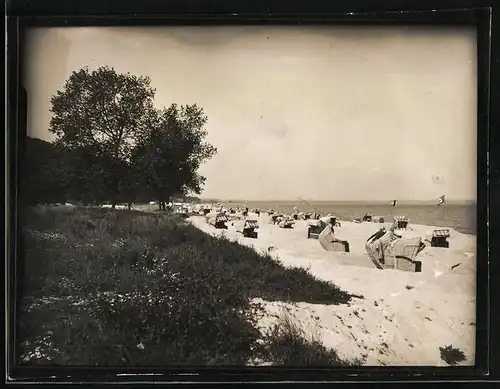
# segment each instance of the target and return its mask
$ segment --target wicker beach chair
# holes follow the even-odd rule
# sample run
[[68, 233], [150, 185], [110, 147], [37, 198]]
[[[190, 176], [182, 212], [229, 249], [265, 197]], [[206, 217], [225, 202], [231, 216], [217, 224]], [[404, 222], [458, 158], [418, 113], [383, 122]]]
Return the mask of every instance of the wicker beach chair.
[[282, 217], [282, 218], [278, 223], [278, 225], [280, 228], [289, 229], [293, 228], [295, 221], [293, 218], [287, 217]]
[[449, 241], [447, 240], [450, 236], [450, 234], [449, 229], [437, 229], [433, 231], [433, 232], [431, 240], [431, 247], [436, 247], [449, 248]]
[[229, 219], [226, 214], [222, 213], [215, 213], [213, 214], [209, 214], [207, 215], [207, 219], [208, 223], [214, 226], [215, 228], [220, 229], [226, 229], [229, 227], [225, 224], [227, 223]]
[[391, 258], [394, 263], [394, 269], [398, 270], [416, 272], [421, 272], [421, 262], [416, 260], [418, 253], [424, 249], [425, 245], [420, 237], [416, 237], [414, 238], [403, 238], [399, 239], [387, 246], [384, 256], [387, 258]]
[[318, 220], [314, 222], [309, 223], [307, 235], [308, 239], [318, 239], [320, 234], [324, 229], [327, 225], [324, 221], [320, 220]]
[[308, 239], [318, 239], [320, 234], [324, 230], [326, 226], [330, 224], [337, 227], [340, 227], [341, 225], [337, 220], [336, 216], [325, 216], [316, 221], [312, 222], [309, 223], [308, 230]]
[[[398, 238], [393, 234], [389, 233], [383, 228], [368, 238], [365, 247], [367, 252], [372, 261], [380, 269], [394, 266], [391, 263], [386, 263], [385, 252], [385, 247], [392, 243], [392, 242]], [[390, 258], [388, 258], [389, 262], [390, 262]]]
[[366, 247], [367, 253], [374, 263], [379, 269], [392, 269], [406, 271], [421, 272], [421, 262], [416, 260], [418, 253], [424, 249], [425, 245], [420, 237], [412, 238], [401, 238], [393, 233], [385, 231], [385, 229], [382, 229], [367, 240]]
[[[350, 251], [349, 241], [336, 240], [334, 241], [328, 242], [321, 246], [327, 250], [327, 251], [344, 252], [349, 253]], [[322, 241], [319, 238], [320, 242]]]
[[242, 220], [237, 228], [237, 232], [242, 233], [244, 237], [253, 238], [257, 238], [259, 234], [255, 230], [259, 228], [258, 221], [256, 220], [252, 220], [246, 219], [248, 220]]
[[348, 241], [342, 240], [335, 237], [333, 229], [327, 225], [319, 235], [318, 239], [322, 247], [327, 251], [346, 252], [350, 252], [350, 247]]
[[373, 219], [371, 215], [369, 214], [365, 214], [365, 216], [363, 216], [362, 221], [365, 222], [372, 222], [372, 218]]
[[404, 216], [395, 216], [394, 218], [393, 227], [398, 230], [405, 230], [409, 229], [409, 219]]
[[283, 216], [282, 214], [278, 213], [274, 213], [270, 215], [270, 224], [278, 224], [279, 222]]

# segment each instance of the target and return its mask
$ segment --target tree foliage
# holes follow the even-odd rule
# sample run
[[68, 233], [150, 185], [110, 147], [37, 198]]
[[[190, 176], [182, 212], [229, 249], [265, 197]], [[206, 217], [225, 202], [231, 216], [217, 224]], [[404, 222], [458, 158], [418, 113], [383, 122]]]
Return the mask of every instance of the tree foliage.
[[118, 202], [131, 202], [138, 196], [154, 198], [164, 203], [173, 195], [185, 195], [190, 192], [199, 194], [205, 181], [198, 171], [202, 163], [214, 155], [217, 150], [205, 141], [207, 133], [204, 127], [208, 119], [201, 108], [196, 105], [178, 106], [174, 104], [167, 108], [157, 109], [153, 106], [155, 92], [148, 77], [117, 73], [113, 68], [101, 67], [92, 71], [86, 68], [73, 72], [62, 89], [52, 97], [52, 116], [49, 131], [57, 136], [55, 145], [61, 152], [60, 162], [52, 165], [52, 173], [65, 189], [66, 196], [86, 202], [98, 202], [111, 201], [113, 206]]
[[185, 195], [190, 192], [200, 194], [205, 178], [199, 174], [198, 170], [202, 163], [217, 153], [216, 148], [204, 141], [207, 133], [204, 127], [207, 121], [202, 108], [195, 105], [178, 106], [173, 103], [169, 108], [152, 112], [153, 119], [151, 121], [154, 125], [147, 127], [145, 132], [137, 146], [133, 159], [134, 163], [138, 172], [138, 180], [144, 188], [147, 188], [152, 196], [159, 200], [160, 206], [173, 195]]
[[113, 156], [114, 158], [125, 159], [129, 157], [140, 126], [144, 124], [145, 112], [153, 107], [153, 101], [155, 90], [151, 87], [149, 78], [136, 76], [128, 74], [117, 74], [113, 68], [102, 67], [92, 71], [86, 68], [73, 72], [65, 84], [63, 91], [59, 91], [51, 98], [53, 116], [50, 123], [50, 131], [58, 136], [58, 141], [68, 147], [92, 147], [95, 152]]
[[129, 175], [124, 167], [130, 163], [130, 157], [141, 129], [145, 125], [146, 113], [153, 109], [153, 100], [155, 91], [151, 86], [150, 78], [140, 77], [129, 74], [118, 74], [113, 68], [101, 67], [94, 71], [84, 68], [71, 74], [62, 91], [58, 91], [52, 98], [52, 116], [49, 131], [57, 136], [57, 143], [72, 152], [76, 152], [81, 158], [68, 166], [83, 168], [72, 172], [88, 179], [94, 184], [92, 188], [98, 192], [107, 192], [114, 204], [118, 201], [125, 183]]

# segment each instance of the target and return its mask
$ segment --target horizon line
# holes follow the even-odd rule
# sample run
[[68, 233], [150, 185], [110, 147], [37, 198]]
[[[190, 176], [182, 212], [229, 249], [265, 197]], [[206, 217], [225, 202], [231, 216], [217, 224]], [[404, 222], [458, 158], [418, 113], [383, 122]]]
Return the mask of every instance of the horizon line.
[[[395, 199], [383, 200], [370, 200], [366, 199], [356, 200], [329, 200], [307, 199], [229, 199], [204, 197], [196, 196], [192, 196], [198, 198], [203, 201], [236, 202], [234, 203], [255, 202], [303, 202], [325, 202], [336, 203], [334, 202], [343, 203], [353, 202], [358, 203], [391, 203]], [[395, 200], [399, 203], [432, 202], [437, 201], [437, 197], [436, 199], [414, 200], [416, 199], [410, 200], [409, 199], [403, 200]], [[446, 202], [462, 202], [475, 203], [478, 201], [475, 199], [447, 199]]]

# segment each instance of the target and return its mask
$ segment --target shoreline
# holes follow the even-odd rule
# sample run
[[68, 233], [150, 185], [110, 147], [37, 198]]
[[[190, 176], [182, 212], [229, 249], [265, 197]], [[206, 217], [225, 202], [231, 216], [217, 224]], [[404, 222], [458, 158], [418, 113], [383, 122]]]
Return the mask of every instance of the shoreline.
[[[253, 200], [249, 199], [232, 199], [228, 200], [214, 199], [206, 199], [200, 198], [199, 201], [203, 203], [239, 204], [252, 203], [264, 203], [287, 204], [297, 205], [306, 202], [316, 204], [336, 204], [343, 205], [347, 204], [362, 205], [390, 205], [393, 199], [377, 200], [326, 200], [304, 199], [293, 199], [285, 200], [269, 199], [265, 200], [257, 199]], [[399, 206], [414, 205], [436, 205], [436, 200], [409, 200], [399, 199], [398, 202]], [[477, 205], [477, 201], [475, 200], [448, 199], [445, 202], [449, 205]]]
[[[299, 326], [306, 326], [305, 332], [315, 334], [326, 347], [333, 348], [343, 357], [354, 358], [364, 357], [365, 365], [427, 365], [448, 366], [441, 358], [439, 348], [451, 345], [462, 350], [467, 359], [459, 365], [473, 365], [475, 349], [475, 295], [476, 291], [475, 254], [475, 236], [461, 233], [450, 228], [450, 249], [427, 247], [416, 257], [422, 261], [422, 273], [414, 273], [388, 269], [378, 270], [365, 252], [364, 243], [369, 236], [382, 226], [388, 227], [391, 223], [358, 223], [341, 221], [341, 226], [334, 230], [339, 239], [349, 240], [351, 253], [326, 252], [315, 239], [307, 239], [307, 221], [297, 221], [294, 229], [286, 230], [268, 223], [267, 214], [250, 216], [259, 221], [258, 239], [244, 238], [229, 221], [227, 230], [217, 230], [206, 222], [203, 216], [191, 216], [188, 222], [206, 233], [216, 236], [224, 236], [230, 240], [269, 254], [278, 260], [284, 267], [300, 267], [308, 269], [309, 273], [321, 280], [330, 281], [345, 291], [364, 297], [354, 299], [351, 304], [336, 306], [331, 305], [261, 301], [267, 313], [261, 321], [263, 331], [277, 321], [276, 315], [284, 309]], [[424, 235], [435, 226], [412, 225], [413, 231], [403, 232], [404, 236]]]
[[260, 209], [265, 212], [270, 209], [287, 214], [292, 214], [296, 206], [301, 212], [318, 212], [322, 215], [330, 214], [335, 215], [340, 219], [348, 221], [352, 221], [357, 218], [362, 218], [365, 213], [383, 216], [386, 221], [392, 221], [394, 216], [405, 216], [409, 219], [411, 223], [447, 228], [451, 227], [460, 232], [471, 234], [477, 234], [477, 223], [476, 206], [473, 204], [461, 204], [447, 203], [445, 206], [439, 207], [434, 203], [429, 204], [421, 203], [407, 204], [401, 203], [397, 206], [393, 207], [388, 203], [384, 203], [366, 202], [362, 203], [354, 202], [314, 202], [310, 204], [300, 204], [296, 202], [249, 202], [245, 203], [230, 203], [224, 202], [220, 203], [223, 207], [230, 208], [242, 208], [246, 207]]

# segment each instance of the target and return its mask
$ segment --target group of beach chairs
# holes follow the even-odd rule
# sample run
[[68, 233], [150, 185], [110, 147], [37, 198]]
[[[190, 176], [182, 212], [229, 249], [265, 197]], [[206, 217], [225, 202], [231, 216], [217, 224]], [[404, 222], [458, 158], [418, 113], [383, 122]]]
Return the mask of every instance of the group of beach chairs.
[[[392, 226], [388, 230], [384, 227], [380, 228], [377, 232], [368, 238], [365, 245], [366, 251], [374, 264], [380, 269], [391, 269], [415, 272], [421, 272], [422, 262], [417, 260], [417, 256], [426, 246], [422, 237], [405, 238], [397, 233], [411, 229], [408, 218], [401, 216], [395, 216]], [[307, 232], [307, 239], [317, 239], [321, 245], [326, 251], [345, 252], [350, 252], [350, 242], [336, 238], [334, 231], [334, 227], [341, 227], [340, 223], [335, 216], [329, 215], [320, 218], [318, 214], [303, 214], [292, 216], [269, 210], [269, 222], [281, 228], [288, 229], [292, 228], [297, 220], [310, 220]], [[217, 209], [213, 210], [205, 209], [200, 212], [205, 215], [208, 223], [219, 229], [228, 229], [227, 223], [231, 221], [239, 233], [248, 238], [257, 238], [259, 225], [258, 220], [249, 218], [248, 209], [238, 212]], [[426, 241], [433, 247], [449, 248], [449, 229], [435, 229]], [[383, 217], [365, 217], [371, 215], [365, 215], [364, 222], [373, 223], [383, 223]], [[257, 210], [253, 210], [254, 214], [260, 215]]]
[[[215, 208], [213, 209], [208, 208], [200, 210], [200, 213], [205, 216], [208, 223], [219, 229], [227, 229], [228, 227], [227, 223], [230, 222], [236, 226], [237, 232], [241, 232], [244, 237], [254, 238], [258, 237], [257, 229], [259, 228], [258, 220], [249, 218], [249, 209], [247, 208], [242, 210]], [[292, 229], [297, 220], [307, 220], [315, 217], [319, 218], [319, 214], [315, 213], [295, 213], [291, 215], [286, 215], [272, 210], [268, 211], [270, 223], [271, 223], [285, 229]], [[261, 213], [259, 209], [253, 209], [252, 212], [259, 217]]]
[[[368, 238], [365, 247], [368, 254], [374, 264], [380, 269], [391, 269], [415, 272], [420, 272], [422, 267], [422, 262], [417, 260], [417, 255], [427, 246], [421, 237], [406, 238], [397, 234], [397, 232], [410, 230], [409, 221], [405, 216], [396, 216], [389, 230], [384, 227]], [[308, 239], [318, 239], [323, 247], [330, 251], [334, 251], [349, 252], [349, 242], [337, 239], [334, 235], [333, 226], [340, 226], [335, 217], [330, 217], [330, 221], [323, 218], [309, 225], [308, 234]], [[426, 239], [430, 244], [431, 247], [436, 247], [449, 248], [449, 243], [448, 239], [450, 236], [449, 229], [435, 229], [432, 233], [430, 239]], [[365, 215], [364, 222], [376, 222], [383, 223], [382, 218], [378, 217], [374, 220], [366, 217], [371, 215]]]
[[382, 216], [373, 216], [370, 214], [366, 213], [363, 217], [364, 218], [357, 218], [353, 219], [353, 222], [358, 223], [366, 222], [383, 223], [385, 222], [385, 218]]
[[[403, 216], [395, 216], [393, 224], [389, 230], [382, 228], [374, 234], [368, 238], [365, 246], [368, 254], [374, 264], [380, 269], [391, 269], [415, 272], [421, 272], [422, 268], [422, 262], [417, 259], [418, 254], [427, 247], [421, 236], [417, 237], [407, 238], [397, 234], [398, 231], [402, 231], [411, 230], [408, 219]], [[450, 235], [449, 229], [434, 229], [430, 238], [425, 240], [433, 247], [449, 248], [449, 243], [448, 239]]]
[[269, 221], [270, 223], [278, 226], [281, 228], [289, 229], [293, 228], [295, 223], [297, 219], [295, 217], [272, 211], [268, 211], [269, 217]]
[[349, 242], [338, 239], [334, 236], [334, 231], [328, 226], [335, 227], [340, 225], [335, 216], [329, 215], [321, 217], [319, 213], [306, 213], [296, 212], [290, 216], [282, 213], [274, 212], [274, 210], [269, 210], [268, 212], [270, 216], [270, 223], [285, 229], [293, 228], [294, 225], [297, 220], [312, 220], [309, 224], [307, 235], [308, 238], [317, 238], [324, 249], [328, 251], [350, 252]]
[[270, 215], [270, 223], [277, 225], [282, 228], [292, 228], [296, 221], [301, 220], [319, 219], [320, 215], [319, 213], [314, 213], [310, 212], [306, 213], [300, 212], [295, 212], [291, 215], [287, 215], [279, 212], [275, 212], [272, 208], [266, 212]]
[[[237, 232], [241, 233], [245, 237], [257, 239], [258, 235], [257, 230], [259, 225], [257, 220], [248, 218], [249, 210], [247, 209], [238, 212], [234, 209], [224, 210], [226, 209], [217, 208], [214, 210], [208, 209], [204, 209], [202, 213], [205, 217], [208, 223], [218, 229], [228, 229], [227, 223], [231, 222], [236, 228]], [[256, 214], [259, 214], [257, 210]]]

